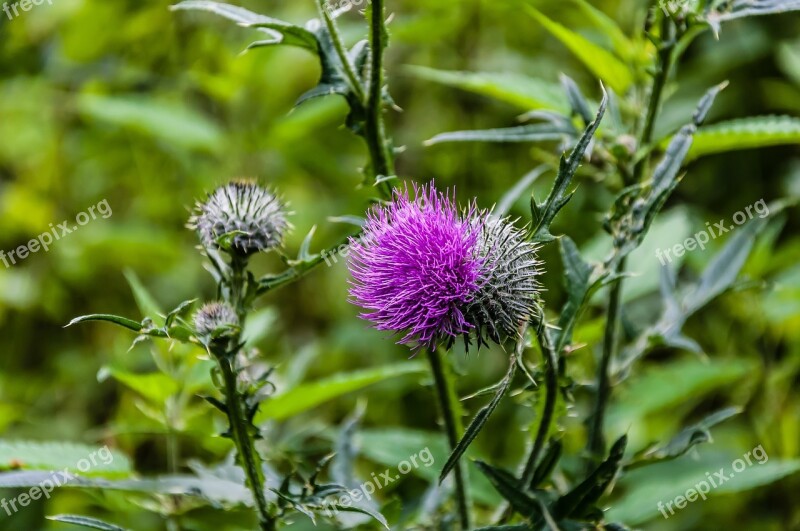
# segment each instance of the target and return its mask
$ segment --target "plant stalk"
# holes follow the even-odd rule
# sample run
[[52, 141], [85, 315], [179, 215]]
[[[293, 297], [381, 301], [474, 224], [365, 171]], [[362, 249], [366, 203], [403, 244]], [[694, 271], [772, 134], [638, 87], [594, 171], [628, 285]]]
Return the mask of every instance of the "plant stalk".
[[[229, 345], [234, 350], [226, 352], [221, 352], [216, 355], [223, 378], [225, 397], [231, 437], [235, 445], [240, 462], [246, 476], [248, 486], [252, 493], [258, 514], [260, 529], [264, 531], [274, 531], [276, 527], [276, 518], [271, 514], [264, 490], [265, 478], [262, 467], [262, 460], [255, 447], [255, 438], [250, 428], [246, 410], [237, 386], [237, 375], [233, 364], [241, 341], [241, 332], [229, 340]], [[231, 262], [230, 289], [228, 293], [228, 301], [235, 309], [239, 318], [240, 326], [243, 328], [247, 312], [247, 292], [246, 259], [233, 256]]]
[[[463, 427], [460, 418], [455, 414], [454, 403], [457, 399], [448, 371], [445, 367], [446, 361], [442, 359], [442, 354], [436, 349], [427, 349], [427, 354], [434, 380], [440, 412], [442, 417], [449, 446], [451, 451], [456, 448], [460, 436], [463, 432]], [[470, 531], [469, 501], [468, 494], [463, 466], [460, 461], [454, 468], [456, 499], [462, 531]]]
[[264, 491], [264, 475], [261, 466], [261, 459], [255, 449], [252, 435], [249, 429], [244, 409], [237, 387], [237, 378], [229, 357], [223, 357], [218, 360], [225, 387], [226, 403], [231, 431], [231, 435], [233, 439], [247, 478], [247, 482], [253, 494], [262, 531], [271, 531], [275, 529], [275, 519], [270, 513]]
[[[387, 34], [385, 24], [385, 5], [384, 0], [372, 0], [370, 12], [370, 49], [368, 89], [365, 101], [365, 138], [368, 148], [375, 180], [388, 178], [395, 175], [394, 158], [391, 146], [386, 134], [383, 114], [384, 106], [383, 92], [384, 82], [383, 62], [385, 49], [387, 44]], [[387, 181], [383, 180], [379, 186], [386, 199], [391, 198], [391, 187]]]
[[537, 328], [537, 338], [543, 355], [545, 359], [545, 385], [546, 393], [542, 416], [532, 448], [526, 461], [522, 476], [522, 484], [528, 489], [532, 480], [551, 425], [557, 400], [558, 386], [558, 365], [557, 356], [550, 343], [543, 324]]

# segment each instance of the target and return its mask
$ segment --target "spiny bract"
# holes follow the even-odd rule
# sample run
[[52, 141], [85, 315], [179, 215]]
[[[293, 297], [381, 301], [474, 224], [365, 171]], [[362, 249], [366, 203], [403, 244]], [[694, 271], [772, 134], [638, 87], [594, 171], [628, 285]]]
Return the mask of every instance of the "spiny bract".
[[188, 226], [197, 231], [202, 244], [207, 248], [220, 248], [245, 257], [258, 252], [272, 249], [281, 245], [285, 234], [291, 227], [285, 205], [281, 200], [268, 190], [251, 181], [234, 181], [226, 185], [221, 186], [209, 194], [205, 201], [197, 203], [194, 215], [190, 218]]

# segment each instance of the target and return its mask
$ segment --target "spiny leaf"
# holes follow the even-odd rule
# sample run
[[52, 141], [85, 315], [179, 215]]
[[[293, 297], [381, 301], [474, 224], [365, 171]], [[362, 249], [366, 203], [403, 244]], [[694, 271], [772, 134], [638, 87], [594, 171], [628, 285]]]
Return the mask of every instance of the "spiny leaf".
[[615, 442], [610, 451], [608, 458], [601, 463], [587, 478], [569, 492], [560, 498], [553, 506], [553, 515], [559, 519], [574, 515], [579, 516], [600, 498], [619, 470], [627, 443], [627, 436], [623, 435]]
[[489, 480], [495, 488], [510, 504], [515, 511], [524, 517], [530, 519], [534, 522], [538, 522], [542, 517], [541, 507], [537, 500], [526, 494], [519, 482], [520, 481], [507, 471], [494, 467], [482, 461], [478, 460], [476, 464], [479, 469]]
[[582, 160], [599, 125], [605, 111], [607, 102], [607, 95], [604, 90], [601, 102], [593, 122], [589, 124], [568, 157], [562, 156], [558, 174], [551, 191], [544, 203], [540, 204], [532, 203], [533, 224], [531, 234], [531, 239], [536, 242], [548, 242], [554, 239], [550, 231], [550, 225], [558, 212], [569, 200], [572, 195], [567, 193], [567, 189]]
[[800, 118], [788, 116], [758, 116], [725, 121], [712, 125], [699, 128], [694, 137], [694, 142], [687, 155], [687, 162], [704, 156], [732, 151], [780, 145], [796, 144], [800, 143]]
[[611, 53], [578, 34], [560, 24], [553, 21], [533, 7], [526, 5], [526, 10], [554, 36], [559, 40], [593, 73], [619, 94], [624, 94], [633, 82], [633, 76], [630, 69]]

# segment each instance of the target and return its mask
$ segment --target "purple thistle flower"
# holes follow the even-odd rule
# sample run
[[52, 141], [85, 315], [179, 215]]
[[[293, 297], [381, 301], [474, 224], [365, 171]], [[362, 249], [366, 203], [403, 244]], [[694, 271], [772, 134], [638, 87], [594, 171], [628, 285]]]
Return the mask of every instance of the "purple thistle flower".
[[431, 185], [420, 187], [414, 185], [414, 199], [410, 197], [408, 188], [395, 192], [394, 200], [387, 205], [374, 207], [368, 214], [361, 239], [352, 239], [349, 266], [353, 278], [350, 291], [351, 301], [367, 310], [361, 317], [374, 323], [375, 329], [392, 331], [402, 335], [398, 343], [411, 345], [417, 348], [435, 348], [441, 341], [451, 345], [457, 336], [469, 333], [473, 326], [465, 317], [465, 309], [473, 299], [481, 283], [482, 259], [476, 251], [480, 229], [470, 221], [476, 210], [473, 205], [463, 216], [459, 211], [453, 196], [438, 191]]

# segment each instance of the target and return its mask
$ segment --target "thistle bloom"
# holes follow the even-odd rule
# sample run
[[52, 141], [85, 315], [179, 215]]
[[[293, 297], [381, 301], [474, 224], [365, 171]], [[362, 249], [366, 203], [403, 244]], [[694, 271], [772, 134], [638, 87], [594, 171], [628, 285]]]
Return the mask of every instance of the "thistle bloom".
[[378, 330], [390, 330], [401, 334], [400, 343], [433, 348], [442, 340], [450, 342], [457, 336], [468, 332], [473, 326], [466, 320], [464, 309], [473, 299], [481, 279], [481, 260], [475, 252], [479, 232], [459, 214], [454, 198], [438, 191], [431, 185], [424, 187], [414, 187], [415, 199], [410, 198], [408, 189], [396, 191], [394, 200], [387, 205], [374, 208], [368, 214], [362, 238], [351, 240], [352, 255], [349, 264], [353, 278], [350, 293], [353, 302], [369, 311], [361, 314], [362, 318], [372, 321]]
[[399, 343], [432, 349], [442, 342], [449, 347], [460, 334], [468, 344], [471, 332], [477, 335], [479, 347], [488, 338], [499, 343], [518, 336], [518, 326], [533, 314], [538, 286], [535, 277], [539, 274], [534, 245], [525, 240], [522, 233], [507, 219], [496, 219], [487, 211], [478, 211], [473, 204], [467, 211], [460, 212], [452, 196], [439, 192], [430, 185], [414, 188], [415, 198], [411, 200], [408, 189], [395, 192], [394, 201], [369, 211], [362, 238], [351, 240], [352, 253], [349, 265], [352, 276], [350, 293], [352, 302], [367, 310], [360, 317], [373, 322], [376, 329], [393, 331], [401, 335]]
[[202, 338], [217, 338], [234, 329], [239, 326], [239, 320], [236, 312], [230, 304], [223, 302], [212, 302], [206, 304], [195, 314], [194, 321], [195, 330], [198, 336]]
[[292, 227], [287, 219], [288, 213], [282, 201], [268, 190], [251, 181], [235, 181], [218, 188], [208, 195], [206, 201], [197, 203], [194, 215], [190, 218], [188, 226], [197, 231], [202, 244], [208, 248], [222, 248], [243, 257], [280, 246], [286, 232]]

